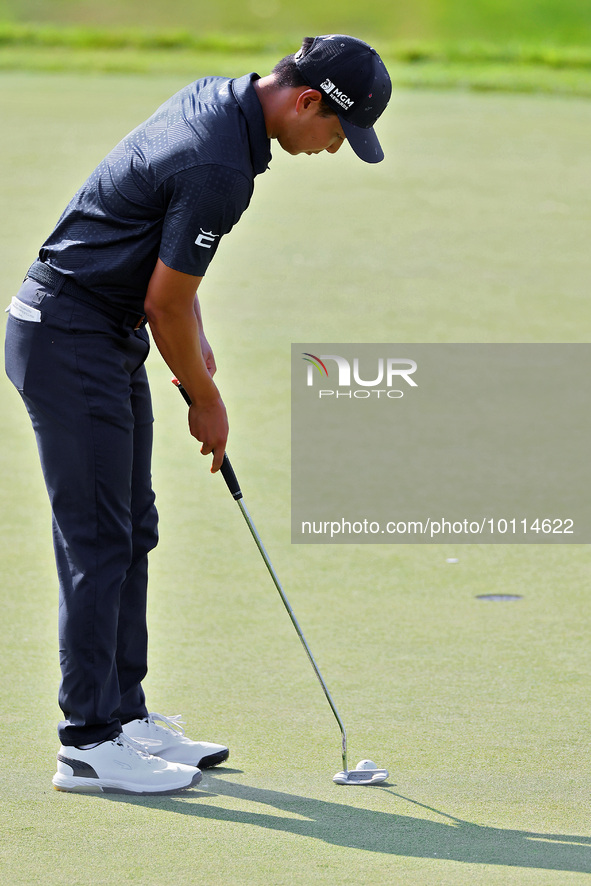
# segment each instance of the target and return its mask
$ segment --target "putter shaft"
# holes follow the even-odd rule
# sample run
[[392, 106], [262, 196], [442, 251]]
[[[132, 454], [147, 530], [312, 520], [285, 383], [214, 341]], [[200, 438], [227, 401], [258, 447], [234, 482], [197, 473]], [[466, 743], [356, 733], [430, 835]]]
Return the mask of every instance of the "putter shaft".
[[245, 520], [261, 554], [290, 618], [306, 652], [313, 669], [321, 685], [328, 702], [340, 728], [342, 739], [342, 750], [343, 770], [347, 772], [347, 741], [345, 728], [331, 695], [305, 638], [298, 621], [269, 558], [242, 497], [236, 500]]
[[[267, 553], [243, 499], [243, 495], [228, 456], [225, 454], [220, 470], [230, 492], [237, 503], [259, 550], [278, 592], [304, 648], [313, 669], [320, 684], [341, 731], [343, 772], [347, 772], [347, 739], [345, 727], [330, 693], [318, 667], [287, 597]], [[188, 405], [192, 405], [189, 395], [177, 379], [173, 379], [173, 383], [177, 386]]]

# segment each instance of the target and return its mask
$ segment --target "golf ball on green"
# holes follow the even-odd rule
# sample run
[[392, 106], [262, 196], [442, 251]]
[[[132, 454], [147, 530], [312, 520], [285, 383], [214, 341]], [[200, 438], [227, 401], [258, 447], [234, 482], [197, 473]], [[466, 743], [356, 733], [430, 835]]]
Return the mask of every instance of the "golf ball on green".
[[368, 759], [364, 759], [359, 762], [356, 767], [357, 770], [374, 770], [378, 768], [375, 762]]

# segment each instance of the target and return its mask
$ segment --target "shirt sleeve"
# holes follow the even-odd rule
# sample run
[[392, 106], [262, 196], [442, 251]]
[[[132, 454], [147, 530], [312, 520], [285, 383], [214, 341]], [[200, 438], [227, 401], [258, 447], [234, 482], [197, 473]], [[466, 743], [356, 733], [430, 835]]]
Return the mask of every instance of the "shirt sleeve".
[[208, 165], [187, 169], [169, 179], [165, 186], [166, 212], [163, 225], [159, 257], [169, 268], [196, 276], [203, 276], [218, 247], [221, 237], [230, 231], [249, 204], [253, 189], [252, 182], [242, 173], [237, 170], [217, 165]]

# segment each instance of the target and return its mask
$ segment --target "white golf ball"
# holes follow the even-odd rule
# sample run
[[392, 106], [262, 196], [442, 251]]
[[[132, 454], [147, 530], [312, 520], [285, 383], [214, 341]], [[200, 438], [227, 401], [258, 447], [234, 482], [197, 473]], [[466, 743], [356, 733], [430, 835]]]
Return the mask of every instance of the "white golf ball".
[[368, 759], [364, 759], [359, 762], [356, 767], [357, 770], [374, 770], [378, 768], [375, 762]]

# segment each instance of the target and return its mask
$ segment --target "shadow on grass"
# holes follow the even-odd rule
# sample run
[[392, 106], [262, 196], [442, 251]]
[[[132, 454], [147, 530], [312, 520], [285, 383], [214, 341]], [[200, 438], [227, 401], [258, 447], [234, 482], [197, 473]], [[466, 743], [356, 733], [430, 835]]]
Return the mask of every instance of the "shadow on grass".
[[[361, 809], [342, 803], [323, 801], [275, 791], [254, 788], [215, 778], [208, 773], [207, 787], [200, 793], [154, 798], [109, 795], [112, 801], [152, 807], [163, 812], [248, 825], [312, 838], [331, 844], [369, 851], [408, 857], [445, 859], [469, 863], [575, 872], [591, 873], [591, 837], [523, 831], [482, 826], [465, 821], [396, 793], [386, 786], [354, 790], [383, 790], [396, 799], [441, 815], [447, 821], [437, 822], [414, 816]], [[207, 802], [216, 796], [233, 797], [244, 803], [259, 804], [289, 813], [295, 817], [275, 815], [263, 812], [221, 808]]]

